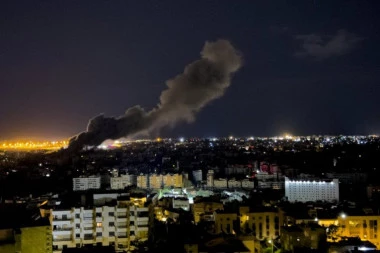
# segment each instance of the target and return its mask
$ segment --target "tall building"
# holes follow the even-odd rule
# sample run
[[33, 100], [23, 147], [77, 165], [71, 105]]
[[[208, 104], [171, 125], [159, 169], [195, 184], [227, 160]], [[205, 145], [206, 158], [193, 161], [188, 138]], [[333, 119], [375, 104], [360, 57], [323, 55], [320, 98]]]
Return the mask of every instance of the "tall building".
[[131, 241], [138, 239], [146, 239], [148, 236], [148, 223], [149, 219], [148, 208], [136, 205], [137, 201], [122, 200], [124, 201], [117, 201], [117, 206], [107, 206], [84, 208], [85, 207], [58, 210], [50, 209], [50, 218], [53, 240], [53, 253], [61, 252], [65, 248], [71, 248], [80, 247], [84, 245], [113, 246], [117, 251], [124, 250], [128, 250]]
[[285, 180], [285, 195], [289, 202], [293, 202], [297, 201], [302, 202], [314, 201], [318, 201], [318, 200], [331, 202], [335, 201], [339, 201], [339, 180], [337, 179], [316, 181], [302, 180], [292, 180], [286, 177]]
[[201, 182], [203, 180], [202, 171], [203, 170], [194, 170], [192, 173], [194, 181], [197, 182]]
[[126, 174], [128, 175], [123, 175], [116, 177], [111, 177], [110, 182], [111, 189], [123, 189], [126, 187], [137, 184], [137, 177], [136, 175]]
[[207, 187], [214, 187], [214, 171], [212, 170], [208, 170], [207, 177]]
[[85, 177], [73, 178], [73, 190], [76, 191], [83, 191], [93, 189], [100, 189], [101, 187], [101, 177], [99, 176], [91, 176], [89, 177]]

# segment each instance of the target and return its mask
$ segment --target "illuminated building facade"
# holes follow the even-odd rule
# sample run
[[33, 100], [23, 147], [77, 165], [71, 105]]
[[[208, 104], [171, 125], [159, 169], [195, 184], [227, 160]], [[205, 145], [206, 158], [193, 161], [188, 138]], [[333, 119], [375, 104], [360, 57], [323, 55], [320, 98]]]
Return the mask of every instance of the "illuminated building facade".
[[240, 225], [241, 231], [244, 231], [245, 233], [254, 235], [257, 239], [272, 238], [277, 238], [280, 234], [280, 224], [282, 224], [282, 217], [278, 211], [272, 210], [252, 210], [248, 207], [240, 207]]
[[192, 172], [193, 178], [195, 182], [201, 182], [203, 180], [202, 171], [203, 170], [196, 170]]
[[285, 180], [285, 195], [289, 202], [293, 202], [297, 201], [302, 202], [314, 201], [318, 201], [318, 200], [331, 202], [335, 201], [339, 201], [339, 182], [337, 179], [329, 180], [318, 181], [296, 180], [292, 180], [286, 177]]
[[83, 191], [93, 189], [100, 189], [101, 187], [101, 177], [95, 176], [91, 176], [89, 177], [85, 177], [73, 178], [73, 190], [76, 191]]
[[226, 213], [222, 211], [216, 211], [214, 212], [215, 226], [215, 233], [222, 233], [231, 234], [235, 233], [234, 230], [234, 224], [237, 219], [237, 214], [235, 213]]
[[126, 174], [128, 175], [123, 175], [116, 177], [111, 177], [110, 179], [110, 183], [111, 189], [125, 189], [125, 187], [138, 184], [137, 183], [137, 177], [136, 175]]
[[183, 185], [183, 175], [181, 174], [167, 174], [162, 176], [163, 184], [164, 187], [182, 187]]
[[216, 202], [197, 202], [199, 203], [194, 203], [192, 210], [193, 210], [194, 219], [195, 223], [197, 223], [202, 220], [202, 217], [208, 214], [212, 216], [212, 218], [210, 219], [214, 220], [213, 213], [217, 210], [224, 210], [224, 207], [222, 203]]
[[150, 175], [149, 176], [149, 188], [154, 189], [158, 189], [162, 188], [163, 184], [163, 176], [160, 174], [152, 174]]
[[148, 223], [149, 219], [148, 208], [135, 205], [134, 201], [118, 201], [117, 206], [107, 206], [88, 208], [74, 208], [63, 210], [51, 210], [50, 220], [51, 224], [53, 244], [53, 252], [60, 252], [65, 248], [71, 248], [80, 247], [84, 245], [115, 246], [115, 250], [123, 250], [128, 249], [131, 241], [137, 239], [146, 239], [148, 236]]
[[208, 170], [207, 177], [207, 187], [214, 187], [214, 171], [212, 170]]
[[149, 179], [148, 175], [141, 174], [137, 176], [137, 187], [140, 188], [145, 189], [149, 188]]

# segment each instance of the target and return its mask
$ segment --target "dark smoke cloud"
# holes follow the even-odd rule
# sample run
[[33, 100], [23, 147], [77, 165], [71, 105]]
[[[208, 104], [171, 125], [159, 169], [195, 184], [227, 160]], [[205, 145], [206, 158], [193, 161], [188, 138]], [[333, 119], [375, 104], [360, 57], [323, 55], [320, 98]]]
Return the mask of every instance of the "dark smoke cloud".
[[173, 126], [179, 122], [193, 122], [197, 113], [210, 102], [222, 96], [230, 84], [232, 74], [238, 70], [242, 64], [242, 58], [240, 53], [226, 40], [219, 40], [215, 42], [206, 42], [201, 53], [201, 58], [185, 67], [185, 69], [183, 73], [166, 82], [168, 88], [161, 93], [160, 98], [160, 102], [157, 107], [148, 112], [139, 106], [135, 106], [127, 110], [124, 115], [117, 118], [100, 115], [90, 120], [86, 131], [81, 133], [70, 140], [69, 149], [78, 150], [86, 146], [95, 146], [100, 145], [105, 139], [117, 139], [143, 133], [148, 133], [154, 130], [158, 130], [166, 126]]

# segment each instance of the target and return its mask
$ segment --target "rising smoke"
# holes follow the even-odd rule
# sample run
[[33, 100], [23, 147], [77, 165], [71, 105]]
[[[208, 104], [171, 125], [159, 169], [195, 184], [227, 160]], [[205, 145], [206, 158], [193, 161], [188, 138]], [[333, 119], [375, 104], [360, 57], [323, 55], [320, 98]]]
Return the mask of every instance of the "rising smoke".
[[219, 40], [215, 42], [206, 42], [201, 53], [201, 59], [191, 63], [185, 68], [183, 73], [165, 82], [168, 88], [161, 93], [159, 103], [155, 108], [150, 111], [146, 111], [139, 106], [135, 106], [127, 110], [124, 115], [117, 118], [100, 115], [90, 120], [86, 131], [70, 139], [69, 149], [74, 150], [79, 150], [86, 146], [99, 146], [104, 140], [113, 139], [113, 140], [138, 134], [148, 133], [166, 126], [173, 126], [179, 122], [193, 122], [197, 113], [210, 102], [222, 96], [230, 84], [232, 74], [238, 70], [242, 64], [242, 55], [226, 40]]

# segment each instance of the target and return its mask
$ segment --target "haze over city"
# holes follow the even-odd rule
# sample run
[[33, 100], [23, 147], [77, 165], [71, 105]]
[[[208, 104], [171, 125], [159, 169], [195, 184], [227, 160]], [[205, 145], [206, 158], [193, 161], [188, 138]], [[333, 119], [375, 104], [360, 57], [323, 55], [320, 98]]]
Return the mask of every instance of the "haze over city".
[[90, 3], [86, 1], [52, 3], [40, 1], [2, 1], [0, 11], [2, 36], [0, 43], [1, 108], [0, 139], [30, 139], [49, 140], [66, 139], [85, 130], [89, 119], [103, 113], [108, 117], [122, 115], [126, 109], [138, 104], [150, 112], [159, 102], [160, 93], [166, 89], [166, 81], [183, 72], [184, 67], [199, 58], [199, 54], [205, 42], [226, 39], [243, 54], [244, 65], [232, 78], [231, 86], [227, 89], [223, 97], [213, 101], [201, 110], [193, 123], [180, 122], [175, 128], [166, 127], [152, 134], [170, 137], [187, 136], [227, 136], [231, 134], [242, 136], [273, 136], [289, 132], [297, 135], [320, 134], [376, 134], [379, 130], [379, 119], [377, 115], [379, 85], [378, 42], [379, 18], [377, 14], [377, 1], [302, 1], [295, 3], [284, 1], [268, 1], [264, 3], [219, 1], [209, 1], [201, 3], [168, 1], [153, 4], [143, 1], [96, 1]]

